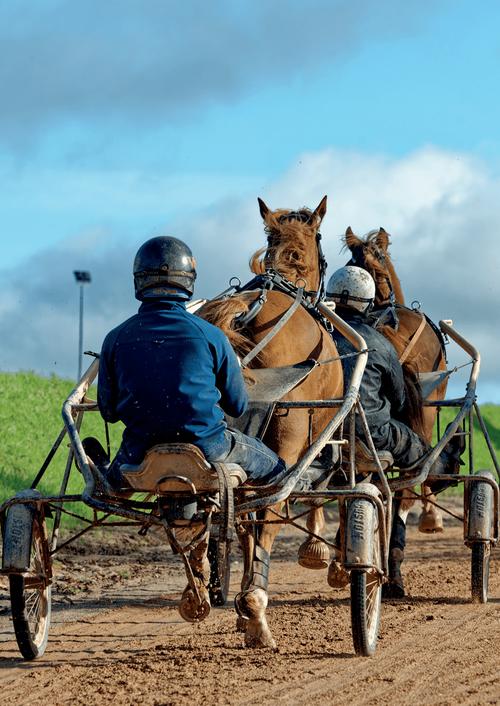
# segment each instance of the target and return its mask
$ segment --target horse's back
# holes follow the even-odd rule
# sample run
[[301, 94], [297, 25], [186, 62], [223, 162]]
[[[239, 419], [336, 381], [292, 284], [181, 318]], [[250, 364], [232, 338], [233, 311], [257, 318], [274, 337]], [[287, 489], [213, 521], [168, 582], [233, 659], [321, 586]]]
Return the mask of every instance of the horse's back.
[[[263, 350], [255, 367], [278, 367], [295, 364], [308, 359], [313, 359], [324, 364], [316, 366], [307, 377], [283, 398], [288, 401], [340, 399], [343, 394], [343, 377], [342, 368], [334, 341], [324, 326], [303, 307], [300, 307], [286, 324]], [[296, 409], [287, 411], [286, 416], [275, 416], [269, 430], [267, 438], [269, 444], [278, 448], [281, 455], [289, 462], [293, 462], [305, 449], [309, 442], [309, 409]], [[278, 322], [293, 303], [292, 298], [280, 292], [271, 291], [268, 295], [266, 304], [252, 323], [252, 337], [255, 342], [260, 341]], [[336, 408], [315, 409], [312, 422], [312, 439], [317, 436], [334, 414]]]

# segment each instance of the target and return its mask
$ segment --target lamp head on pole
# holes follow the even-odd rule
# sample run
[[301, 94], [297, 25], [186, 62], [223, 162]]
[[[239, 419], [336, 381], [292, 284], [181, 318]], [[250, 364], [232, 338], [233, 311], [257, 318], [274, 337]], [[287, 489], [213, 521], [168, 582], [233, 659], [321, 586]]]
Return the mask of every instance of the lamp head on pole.
[[75, 277], [76, 282], [79, 284], [83, 284], [90, 283], [91, 281], [91, 275], [89, 271], [74, 271], [73, 273]]

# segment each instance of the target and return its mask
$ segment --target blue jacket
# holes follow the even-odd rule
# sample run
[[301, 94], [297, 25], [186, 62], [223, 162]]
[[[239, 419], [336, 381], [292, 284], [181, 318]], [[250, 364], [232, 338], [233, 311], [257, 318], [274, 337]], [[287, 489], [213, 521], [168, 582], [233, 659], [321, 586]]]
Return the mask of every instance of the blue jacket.
[[120, 462], [139, 463], [151, 446], [158, 443], [181, 442], [193, 443], [206, 453], [223, 443], [226, 426], [223, 411], [234, 417], [240, 416], [246, 409], [248, 397], [237, 358], [222, 330], [185, 310], [185, 303], [174, 298], [166, 298], [142, 303], [138, 313], [111, 331], [104, 340], [100, 359], [98, 385], [98, 402], [102, 416], [109, 422], [122, 421], [125, 425], [120, 453]]

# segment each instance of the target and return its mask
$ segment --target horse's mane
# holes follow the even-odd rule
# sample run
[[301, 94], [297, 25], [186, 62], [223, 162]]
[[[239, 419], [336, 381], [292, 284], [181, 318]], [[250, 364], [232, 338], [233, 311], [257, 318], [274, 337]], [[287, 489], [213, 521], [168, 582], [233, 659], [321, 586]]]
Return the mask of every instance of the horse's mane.
[[196, 313], [201, 316], [205, 320], [221, 329], [226, 335], [235, 351], [239, 354], [244, 354], [250, 350], [253, 346], [252, 341], [234, 328], [234, 321], [238, 314], [248, 311], [248, 305], [243, 297], [233, 296], [223, 300], [219, 299], [211, 300], [205, 303]]
[[261, 274], [271, 266], [284, 277], [292, 281], [305, 277], [309, 273], [306, 255], [312, 238], [316, 236], [321, 221], [320, 217], [307, 208], [303, 208], [296, 212], [301, 218], [287, 218], [291, 212], [289, 210], [281, 209], [267, 213], [265, 219], [265, 231], [268, 237], [268, 245], [255, 252], [249, 261], [250, 269], [256, 274]]
[[[373, 270], [371, 273], [375, 281], [377, 281], [377, 276], [387, 277], [388, 272], [386, 262], [393, 264], [387, 249], [391, 242], [390, 238], [388, 233], [382, 229], [375, 229], [370, 231], [362, 237], [356, 236], [349, 228], [342, 238], [344, 249], [348, 249], [354, 252], [357, 248], [361, 248], [370, 254], [370, 266]], [[384, 257], [385, 263], [379, 260], [380, 250], [377, 240], [383, 233], [384, 241]]]

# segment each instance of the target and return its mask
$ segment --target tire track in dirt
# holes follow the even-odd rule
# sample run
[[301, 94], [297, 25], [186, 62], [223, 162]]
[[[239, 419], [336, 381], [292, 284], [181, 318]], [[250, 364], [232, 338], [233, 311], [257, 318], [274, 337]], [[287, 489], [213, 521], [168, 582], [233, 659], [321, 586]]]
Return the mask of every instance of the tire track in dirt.
[[[259, 703], [306, 704], [320, 700], [329, 704], [400, 704], [405, 705], [500, 704], [498, 649], [500, 642], [500, 579], [497, 550], [493, 556], [490, 586], [491, 602], [483, 606], [469, 603], [469, 552], [462, 546], [460, 528], [448, 528], [443, 536], [425, 537], [412, 530], [408, 546], [407, 581], [410, 597], [383, 605], [380, 642], [375, 657], [368, 659], [354, 657], [350, 628], [348, 592], [336, 593], [327, 587], [325, 572], [307, 572], [291, 561], [300, 538], [281, 539], [276, 554], [279, 559], [272, 565], [269, 621], [279, 645], [277, 651], [244, 649], [242, 635], [234, 632], [235, 616], [231, 608], [214, 610], [204, 624], [192, 625], [182, 622], [174, 606], [184, 582], [180, 569], [174, 574], [171, 559], [133, 574], [135, 578], [104, 592], [96, 602], [74, 598], [75, 607], [67, 613], [56, 612], [59, 621], [52, 631], [45, 658], [30, 664], [18, 661], [9, 621], [0, 615], [0, 687], [3, 701], [13, 706], [41, 700], [57, 706], [98, 704], [159, 706], [196, 703], [238, 705]], [[237, 590], [238, 566], [231, 587]], [[124, 559], [118, 555], [115, 561], [123, 567]]]
[[[314, 671], [312, 676], [303, 678], [301, 684], [294, 688], [288, 688], [285, 695], [281, 689], [270, 686], [253, 692], [251, 698], [238, 702], [242, 704], [253, 704], [263, 697], [277, 703], [305, 704], [320, 698], [328, 703], [342, 704], [393, 704], [397, 693], [397, 703], [402, 705], [420, 703], [433, 704], [478, 703], [478, 693], [484, 699], [484, 703], [496, 703], [499, 696], [497, 642], [500, 635], [500, 619], [497, 605], [477, 606], [465, 605], [440, 608], [439, 620], [430, 622], [426, 620], [420, 625], [411, 627], [411, 634], [403, 638], [399, 637], [392, 646], [380, 645], [376, 655], [370, 659], [354, 658], [347, 667], [343, 664], [332, 673], [331, 666]], [[492, 628], [492, 637], [488, 639], [492, 657], [485, 665], [483, 643], [477, 641], [477, 634], [483, 632], [485, 625]], [[464, 667], [470, 668], [471, 661], [477, 665], [479, 672], [465, 675], [467, 683], [457, 687], [457, 678]], [[456, 669], [450, 670], [450, 653], [461, 650], [451, 661]], [[440, 687], [435, 691], [437, 680]]]

